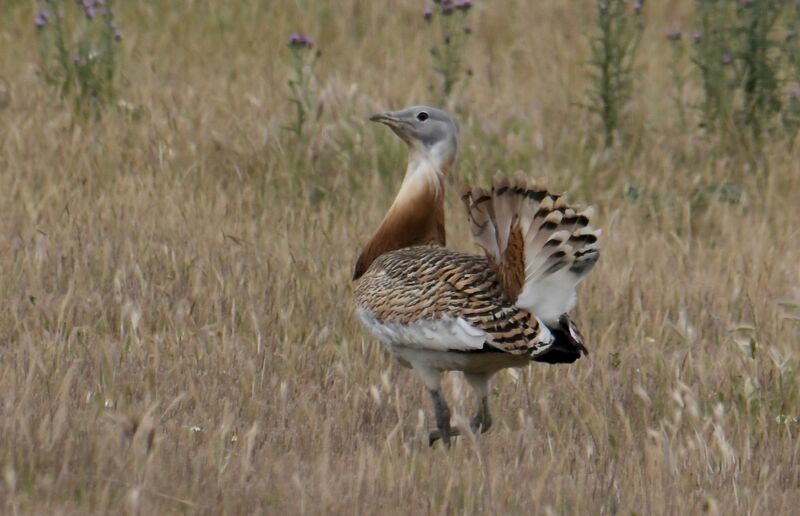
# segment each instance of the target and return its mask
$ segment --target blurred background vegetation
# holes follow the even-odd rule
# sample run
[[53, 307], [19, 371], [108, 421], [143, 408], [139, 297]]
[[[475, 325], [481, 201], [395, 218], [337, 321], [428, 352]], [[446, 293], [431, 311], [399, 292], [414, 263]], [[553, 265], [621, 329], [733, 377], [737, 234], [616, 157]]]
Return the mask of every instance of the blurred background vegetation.
[[[798, 345], [800, 334], [798, 103], [797, 3], [782, 0], [538, 1], [427, 3], [421, 0], [92, 2], [4, 0], [0, 6], [0, 490], [1, 511], [12, 513], [468, 513], [791, 513], [800, 503]], [[420, 103], [445, 105], [460, 123], [460, 162], [448, 181], [448, 242], [457, 249], [472, 250], [455, 187], [521, 168], [581, 204], [597, 205], [605, 253], [592, 277], [582, 284], [576, 316], [593, 354], [571, 368], [535, 367], [499, 376], [494, 393], [495, 427], [486, 437], [462, 439], [449, 455], [422, 446], [428, 399], [412, 375], [393, 363], [353, 316], [350, 276], [357, 252], [387, 208], [403, 176], [405, 148], [388, 130], [365, 122], [370, 114]], [[454, 374], [449, 384], [456, 419], [469, 408]]]

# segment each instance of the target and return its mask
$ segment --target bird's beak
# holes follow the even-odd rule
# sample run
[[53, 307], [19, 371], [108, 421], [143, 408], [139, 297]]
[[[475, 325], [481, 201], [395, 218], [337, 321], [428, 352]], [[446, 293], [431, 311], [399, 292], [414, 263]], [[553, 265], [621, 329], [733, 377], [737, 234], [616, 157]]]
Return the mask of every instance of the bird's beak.
[[384, 112], [386, 113], [375, 114], [368, 119], [371, 121], [381, 123], [389, 127], [402, 139], [408, 143], [409, 139], [407, 128], [407, 123], [391, 112]]
[[368, 119], [373, 122], [377, 122], [382, 123], [391, 127], [395, 126], [399, 124], [399, 120], [390, 112], [375, 114]]

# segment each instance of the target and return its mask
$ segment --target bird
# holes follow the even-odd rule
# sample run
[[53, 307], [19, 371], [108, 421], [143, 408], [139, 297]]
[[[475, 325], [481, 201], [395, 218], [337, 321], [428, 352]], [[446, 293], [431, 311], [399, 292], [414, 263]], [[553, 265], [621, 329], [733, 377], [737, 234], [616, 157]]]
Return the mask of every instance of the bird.
[[448, 449], [460, 430], [450, 423], [450, 410], [441, 390], [443, 373], [460, 370], [478, 398], [478, 411], [469, 423], [474, 434], [487, 432], [493, 424], [488, 401], [491, 376], [505, 368], [527, 366], [531, 361], [551, 364], [572, 363], [588, 353], [583, 337], [568, 314], [576, 304], [576, 286], [594, 266], [600, 256], [599, 229], [592, 228], [593, 208], [579, 209], [519, 171], [510, 177], [495, 175], [488, 190], [465, 185], [461, 193], [474, 243], [484, 251], [481, 255], [460, 252], [446, 247], [444, 198], [446, 178], [453, 168], [458, 148], [458, 127], [444, 110], [421, 105], [374, 115], [368, 120], [388, 126], [408, 147], [407, 169], [398, 193], [377, 229], [365, 243], [352, 272], [357, 315], [369, 331], [380, 340], [401, 365], [412, 369], [420, 376], [431, 397], [437, 426], [427, 435], [431, 446], [440, 439]]

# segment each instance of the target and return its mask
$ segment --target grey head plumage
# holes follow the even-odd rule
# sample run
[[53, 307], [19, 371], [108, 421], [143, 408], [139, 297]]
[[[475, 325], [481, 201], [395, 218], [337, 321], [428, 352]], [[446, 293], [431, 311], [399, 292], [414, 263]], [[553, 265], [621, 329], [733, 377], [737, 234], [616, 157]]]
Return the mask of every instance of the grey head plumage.
[[443, 171], [447, 170], [455, 159], [458, 145], [458, 129], [454, 121], [445, 111], [427, 106], [419, 105], [392, 112], [381, 113], [370, 117], [370, 121], [379, 122], [385, 124], [407, 144], [413, 157], [415, 153], [424, 153], [435, 161]]

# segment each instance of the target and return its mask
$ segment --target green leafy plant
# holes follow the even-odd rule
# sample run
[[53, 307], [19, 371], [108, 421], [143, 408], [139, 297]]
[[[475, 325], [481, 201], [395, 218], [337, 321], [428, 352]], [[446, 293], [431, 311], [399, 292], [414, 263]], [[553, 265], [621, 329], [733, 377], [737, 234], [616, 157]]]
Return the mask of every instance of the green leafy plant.
[[104, 107], [113, 101], [116, 94], [115, 85], [117, 73], [119, 43], [123, 36], [113, 17], [113, 0], [84, 0], [76, 2], [68, 2], [64, 0], [45, 0], [40, 3], [40, 9], [34, 20], [38, 38], [42, 73], [46, 81], [56, 87], [62, 99], [72, 99], [77, 113], [99, 115]]
[[634, 69], [634, 60], [644, 27], [641, 16], [644, 2], [635, 2], [631, 4], [624, 0], [597, 0], [595, 21], [596, 33], [590, 39], [591, 57], [589, 63], [591, 70], [591, 84], [584, 107], [600, 117], [604, 131], [604, 143], [607, 148], [613, 145], [620, 123], [622, 107], [631, 99], [633, 89]]
[[684, 47], [680, 43], [683, 35], [681, 31], [676, 29], [670, 29], [665, 34], [666, 39], [674, 44], [672, 46], [672, 58], [670, 62], [670, 73], [675, 91], [673, 99], [678, 115], [681, 128], [686, 128], [686, 117], [683, 99], [685, 84], [685, 77], [681, 70], [680, 66], [684, 57]]
[[779, 1], [726, 0], [695, 0], [697, 30], [694, 34], [692, 62], [700, 75], [703, 94], [701, 104], [702, 124], [710, 130], [737, 137], [743, 135], [741, 128], [746, 128], [755, 143], [759, 142], [765, 129], [771, 128], [778, 115], [784, 111], [782, 92], [790, 76], [786, 64], [792, 62], [793, 56], [788, 39], [782, 36], [779, 29], [788, 12], [789, 2]]
[[789, 21], [785, 28], [783, 50], [788, 66], [788, 90], [786, 97], [785, 106], [782, 115], [784, 125], [793, 136], [800, 127], [800, 39], [797, 32], [800, 25], [800, 3], [794, 2], [791, 8], [790, 15], [785, 18]]
[[745, 124], [751, 128], [754, 136], [760, 137], [763, 126], [772, 116], [780, 112], [782, 105], [780, 98], [780, 72], [782, 56], [780, 42], [774, 35], [778, 20], [784, 11], [785, 3], [774, 1], [745, 1], [740, 4], [738, 23], [734, 29], [741, 39], [740, 64], [738, 72], [743, 97], [742, 114]]
[[436, 28], [441, 43], [433, 46], [430, 51], [433, 61], [433, 70], [441, 79], [441, 84], [438, 94], [438, 101], [440, 105], [445, 105], [457, 84], [470, 74], [469, 70], [464, 71], [464, 57], [466, 41], [472, 31], [465, 22], [472, 5], [471, 0], [436, 0], [439, 9], [425, 8], [423, 15], [425, 20], [433, 27], [433, 21], [437, 21]]
[[311, 83], [313, 76], [313, 69], [320, 55], [315, 49], [315, 42], [310, 36], [300, 33], [293, 33], [289, 39], [289, 45], [292, 61], [292, 75], [288, 81], [290, 92], [289, 102], [294, 106], [295, 118], [286, 128], [299, 138], [303, 137], [305, 124], [308, 117], [308, 113], [312, 110], [313, 102], [311, 87]]

